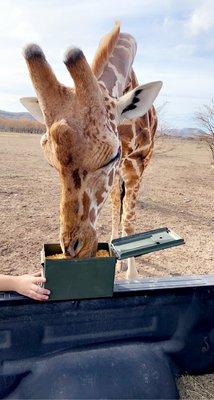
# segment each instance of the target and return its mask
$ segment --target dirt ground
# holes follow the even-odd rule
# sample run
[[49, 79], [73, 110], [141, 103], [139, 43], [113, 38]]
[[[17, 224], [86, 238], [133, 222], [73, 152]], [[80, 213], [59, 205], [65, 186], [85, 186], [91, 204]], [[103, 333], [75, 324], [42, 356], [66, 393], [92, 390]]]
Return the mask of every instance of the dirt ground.
[[[212, 234], [214, 230], [214, 171], [211, 167], [211, 157], [206, 144], [196, 140], [188, 140], [173, 138], [158, 138], [156, 142], [155, 154], [144, 175], [137, 205], [137, 213], [136, 232], [140, 232], [158, 227], [168, 226], [182, 236], [186, 242], [185, 246], [165, 250], [139, 258], [138, 263], [140, 273], [145, 276], [181, 275], [214, 273], [214, 254], [212, 242]], [[0, 237], [1, 241], [0, 256], [1, 272], [14, 274], [18, 273], [31, 272], [39, 267], [40, 257], [40, 251], [44, 242], [58, 242], [59, 186], [58, 177], [54, 169], [50, 167], [44, 158], [39, 144], [40, 135], [0, 133]], [[108, 241], [111, 233], [111, 211], [110, 204], [106, 203], [98, 222], [99, 239]]]
[[[157, 138], [154, 156], [144, 175], [137, 205], [137, 212], [136, 233], [159, 227], [166, 226], [174, 230], [184, 238], [186, 242], [185, 246], [162, 251], [139, 258], [137, 263], [142, 276], [151, 276], [203, 274], [214, 273], [214, 253], [212, 239], [214, 231], [214, 171], [211, 167], [211, 156], [206, 145], [197, 139], [163, 138]], [[40, 253], [43, 243], [58, 242], [59, 186], [58, 178], [54, 169], [50, 167], [44, 158], [39, 144], [40, 136], [27, 134], [0, 133], [0, 268], [0, 273], [17, 274], [35, 271], [40, 265]], [[195, 378], [191, 376], [180, 381], [181, 394], [183, 399], [209, 399], [214, 398], [214, 387], [210, 384], [212, 376]], [[99, 240], [109, 241], [111, 230], [111, 210], [108, 202], [104, 208], [98, 222]]]

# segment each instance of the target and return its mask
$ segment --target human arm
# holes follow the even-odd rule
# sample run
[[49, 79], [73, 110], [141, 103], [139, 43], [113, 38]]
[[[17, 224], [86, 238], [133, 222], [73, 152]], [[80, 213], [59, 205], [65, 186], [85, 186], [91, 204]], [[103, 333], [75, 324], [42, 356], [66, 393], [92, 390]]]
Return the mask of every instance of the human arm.
[[50, 292], [49, 290], [39, 286], [47, 280], [41, 276], [41, 272], [39, 271], [31, 275], [25, 274], [26, 275], [16, 276], [4, 275], [0, 275], [0, 291], [14, 291], [18, 292], [18, 293], [36, 300], [48, 300]]

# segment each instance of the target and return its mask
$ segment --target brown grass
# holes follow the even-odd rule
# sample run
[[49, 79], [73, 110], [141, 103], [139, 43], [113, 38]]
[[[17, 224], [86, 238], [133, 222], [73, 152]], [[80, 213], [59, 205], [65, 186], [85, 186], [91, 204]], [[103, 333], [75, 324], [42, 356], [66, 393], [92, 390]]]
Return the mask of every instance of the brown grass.
[[214, 376], [212, 373], [211, 375], [197, 376], [185, 376], [178, 380], [178, 387], [180, 395], [180, 398], [184, 400], [213, 400], [214, 398]]
[[[167, 226], [174, 230], [184, 238], [186, 242], [185, 246], [171, 249], [144, 256], [138, 259], [138, 264], [141, 275], [150, 276], [214, 273], [214, 257], [211, 242], [211, 237], [213, 230], [213, 191], [214, 187], [213, 170], [210, 166], [211, 156], [205, 144], [196, 140], [185, 140], [169, 138], [159, 138], [156, 143], [156, 153], [144, 176], [137, 206], [137, 213], [136, 232], [140, 232], [157, 227]], [[0, 259], [2, 271], [10, 273], [20, 273], [34, 270], [39, 267], [40, 253], [43, 243], [58, 241], [59, 183], [56, 171], [50, 167], [44, 158], [40, 146], [40, 135], [0, 133], [0, 198], [1, 242]], [[110, 237], [111, 215], [111, 210], [108, 202], [104, 208], [98, 222], [99, 237], [101, 241], [108, 241]]]

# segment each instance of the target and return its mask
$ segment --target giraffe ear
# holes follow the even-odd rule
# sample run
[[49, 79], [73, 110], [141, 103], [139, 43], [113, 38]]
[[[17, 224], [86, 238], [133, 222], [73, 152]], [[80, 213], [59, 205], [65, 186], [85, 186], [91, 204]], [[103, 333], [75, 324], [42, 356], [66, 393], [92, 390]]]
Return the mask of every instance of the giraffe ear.
[[117, 105], [117, 125], [121, 124], [123, 120], [128, 119], [135, 119], [142, 116], [146, 114], [146, 112], [150, 109], [160, 90], [162, 86], [162, 81], [157, 81], [142, 85], [137, 87], [131, 91], [119, 98]]
[[25, 107], [36, 120], [43, 124], [45, 124], [44, 118], [41, 110], [39, 104], [38, 99], [35, 97], [24, 97], [20, 99], [21, 104]]

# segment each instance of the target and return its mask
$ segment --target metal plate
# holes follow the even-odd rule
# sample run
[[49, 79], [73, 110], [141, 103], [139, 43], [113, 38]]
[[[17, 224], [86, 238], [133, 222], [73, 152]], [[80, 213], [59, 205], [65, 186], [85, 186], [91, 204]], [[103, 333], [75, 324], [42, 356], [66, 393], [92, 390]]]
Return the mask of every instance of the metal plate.
[[125, 259], [131, 257], [135, 257], [152, 252], [168, 248], [179, 245], [184, 244], [184, 240], [178, 235], [166, 227], [154, 230], [153, 230], [138, 234], [120, 238], [112, 240], [111, 245], [115, 254], [118, 259]]
[[208, 275], [193, 275], [189, 276], [185, 275], [183, 276], [179, 276], [171, 277], [173, 276], [159, 277], [155, 277], [141, 278], [134, 280], [130, 281], [126, 280], [115, 280], [114, 289], [114, 293], [124, 293], [148, 291], [152, 291], [172, 289], [176, 289], [183, 288], [181, 289], [200, 287], [214, 286], [214, 274]]

